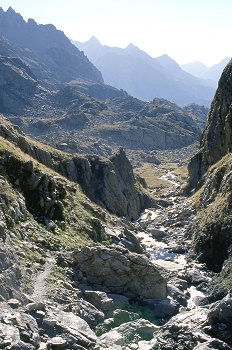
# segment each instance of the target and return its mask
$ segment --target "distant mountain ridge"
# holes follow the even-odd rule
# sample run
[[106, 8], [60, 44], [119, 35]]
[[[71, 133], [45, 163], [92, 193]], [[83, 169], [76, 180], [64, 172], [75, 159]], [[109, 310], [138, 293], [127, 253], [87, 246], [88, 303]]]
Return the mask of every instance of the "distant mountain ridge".
[[131, 95], [142, 100], [149, 101], [155, 98], [164, 98], [178, 104], [178, 105], [183, 106], [194, 102], [195, 103], [208, 106], [214, 95], [215, 88], [209, 85], [207, 81], [202, 79], [197, 78], [184, 71], [174, 60], [167, 55], [164, 55], [157, 58], [153, 58], [145, 52], [132, 44], [128, 45], [125, 49], [115, 47], [103, 46], [97, 38], [93, 37], [85, 43], [81, 43], [77, 41], [73, 42], [80, 50], [84, 51], [87, 56], [94, 65], [101, 71], [105, 83], [127, 91]]
[[219, 80], [224, 69], [230, 60], [232, 58], [228, 57], [227, 57], [223, 59], [223, 60], [216, 64], [210, 67], [205, 66], [205, 65], [200, 62], [195, 62], [181, 65], [182, 69], [191, 74], [199, 78], [210, 80], [213, 82], [216, 87]]
[[17, 13], [10, 7], [6, 12], [0, 7], [0, 55], [20, 58], [23, 62], [27, 64], [39, 80], [44, 82], [49, 85], [57, 85], [64, 84], [74, 79], [81, 79], [94, 81], [104, 83], [101, 74], [93, 64], [89, 62], [86, 56], [75, 47], [65, 35], [62, 31], [56, 29], [52, 24], [43, 25], [37, 24], [32, 18], [26, 22], [21, 15]]

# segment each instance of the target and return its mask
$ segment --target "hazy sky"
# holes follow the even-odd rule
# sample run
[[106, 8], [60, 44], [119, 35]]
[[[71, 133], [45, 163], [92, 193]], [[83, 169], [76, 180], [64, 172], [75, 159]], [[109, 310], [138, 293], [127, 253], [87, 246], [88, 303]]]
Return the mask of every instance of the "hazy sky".
[[94, 35], [104, 44], [112, 46], [126, 47], [131, 42], [147, 52], [154, 57], [167, 53], [179, 63], [184, 63], [196, 61], [200, 61], [208, 65], [216, 63], [227, 56], [231, 57], [230, 40], [232, 32], [232, 0], [4, 0], [0, 0], [0, 5], [5, 10], [10, 6], [26, 19], [33, 18], [40, 24], [52, 23], [59, 29], [63, 30], [67, 36], [75, 40], [85, 41]]

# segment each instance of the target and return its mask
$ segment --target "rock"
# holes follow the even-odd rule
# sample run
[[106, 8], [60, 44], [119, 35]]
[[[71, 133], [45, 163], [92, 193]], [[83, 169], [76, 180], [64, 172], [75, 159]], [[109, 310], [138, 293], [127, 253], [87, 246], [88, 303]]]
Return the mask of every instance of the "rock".
[[[78, 303], [78, 305], [76, 305], [73, 307], [72, 308], [72, 312], [76, 315], [77, 315], [87, 322], [91, 327], [96, 325], [104, 320], [104, 313], [101, 311], [96, 307], [94, 305], [98, 304], [96, 303], [93, 304], [85, 300], [81, 299]], [[88, 297], [88, 294], [85, 295]], [[100, 309], [102, 310], [101, 306]], [[91, 299], [91, 298], [92, 297], [88, 298]]]
[[139, 314], [127, 311], [128, 310], [115, 310], [113, 313], [114, 324], [116, 327], [121, 325], [122, 324], [127, 323], [133, 321], [137, 319], [139, 319]]
[[231, 344], [232, 340], [232, 299], [228, 296], [223, 299], [217, 302], [212, 304], [209, 309], [206, 325], [207, 324], [209, 325], [204, 327], [204, 331], [208, 334], [225, 342]]
[[66, 348], [67, 343], [66, 340], [61, 337], [60, 337], [56, 336], [58, 337], [54, 337], [48, 340], [47, 345], [47, 349], [61, 350], [65, 350]]
[[168, 299], [160, 301], [161, 300], [151, 299], [145, 299], [141, 305], [148, 306], [152, 313], [153, 317], [161, 319], [162, 318], [169, 318], [177, 313], [179, 309], [178, 304]]
[[28, 312], [32, 312], [40, 310], [43, 311], [47, 310], [46, 309], [46, 305], [42, 302], [34, 302], [30, 303], [26, 305], [26, 309]]
[[223, 299], [211, 305], [209, 311], [208, 315], [207, 320], [209, 324], [218, 323], [224, 323], [230, 325], [232, 324], [232, 299], [228, 296]]
[[111, 312], [116, 309], [122, 309], [128, 306], [129, 306], [129, 302], [128, 298], [122, 295], [102, 292], [98, 291], [90, 291], [86, 290], [84, 293], [88, 300], [97, 308], [103, 311], [104, 312]]
[[19, 300], [15, 299], [12, 299], [8, 300], [8, 305], [10, 305], [13, 309], [17, 309], [21, 304], [21, 302]]
[[5, 229], [6, 231], [6, 223], [2, 220], [0, 220], [0, 236], [3, 240], [4, 242], [6, 238]]
[[156, 348], [163, 350], [179, 350], [192, 349], [200, 343], [208, 341], [209, 337], [202, 332], [202, 328], [207, 318], [207, 310], [201, 308], [187, 312], [182, 312], [175, 316], [170, 319], [160, 330], [156, 336], [157, 343]]
[[95, 246], [93, 247], [87, 247], [75, 252], [73, 256], [75, 265], [86, 277], [89, 283], [108, 288], [111, 292], [125, 295], [131, 297], [154, 298], [159, 299], [166, 298], [167, 292], [166, 280], [160, 275], [159, 268], [152, 263], [146, 256], [134, 253], [114, 247], [108, 248], [101, 246]]
[[219, 340], [213, 339], [215, 340], [211, 340], [202, 344], [197, 345], [193, 350], [231, 350], [232, 348], [225, 343]]
[[183, 279], [176, 277], [172, 277], [169, 281], [169, 285], [174, 287], [177, 288], [183, 292], [185, 289], [186, 291], [189, 286], [189, 283], [184, 279]]
[[148, 206], [154, 205], [155, 201], [142, 190], [142, 188], [138, 189], [132, 167], [123, 149], [120, 148], [119, 152], [112, 156], [107, 162], [99, 157], [95, 157], [81, 158], [73, 157], [72, 161], [72, 165], [70, 165], [70, 159], [66, 164], [66, 169], [64, 169], [64, 175], [71, 179], [76, 181], [80, 184], [84, 191], [90, 199], [104, 206], [111, 212], [119, 216], [125, 217], [131, 220], [137, 219], [141, 211]]
[[165, 231], [154, 228], [149, 228], [148, 231], [154, 239], [158, 241], [162, 241], [166, 239], [164, 238], [167, 238], [167, 232], [165, 232]]
[[121, 346], [117, 349], [122, 350], [127, 345], [133, 346], [133, 345], [138, 344], [138, 342], [143, 340], [150, 341], [154, 337], [154, 333], [160, 328], [146, 320], [142, 319], [139, 319], [134, 321], [122, 324], [121, 326], [117, 327], [110, 331], [100, 336], [97, 349], [108, 349], [114, 346]]
[[188, 269], [187, 272], [187, 276], [186, 276], [188, 281], [193, 285], [198, 285], [203, 282], [208, 282], [208, 278], [201, 274], [201, 272], [196, 269]]
[[140, 318], [139, 314], [125, 310], [116, 310], [112, 313], [112, 317], [110, 318], [106, 318], [103, 323], [98, 325], [96, 329], [98, 335], [101, 335], [108, 332], [121, 325], [125, 323], [127, 323], [136, 320]]
[[185, 307], [187, 306], [187, 304], [186, 295], [179, 289], [171, 284], [168, 283], [168, 293], [171, 297], [171, 298], [177, 302], [181, 305]]
[[67, 348], [72, 348], [73, 345], [83, 346], [83, 348], [91, 349], [92, 350], [96, 342], [97, 338], [94, 332], [90, 328], [86, 321], [71, 312], [65, 312], [57, 308], [52, 308], [47, 311], [46, 316], [41, 325], [44, 330], [44, 332], [50, 334], [50, 337], [57, 337], [60, 333], [62, 336], [62, 340], [67, 342]]
[[[202, 136], [199, 152], [192, 159], [189, 165], [189, 171], [188, 188], [189, 192], [201, 188], [201, 192], [198, 205], [200, 209], [196, 218], [189, 227], [188, 235], [193, 238], [192, 251], [195, 256], [211, 270], [220, 273], [227, 259], [232, 257], [231, 251], [232, 237], [232, 230], [231, 232], [232, 221], [230, 213], [232, 201], [231, 200], [232, 189], [231, 184], [232, 177], [231, 168], [232, 134], [232, 115], [231, 111], [232, 101], [231, 86], [232, 88], [232, 61], [230, 61], [223, 72], [219, 81], [217, 90], [210, 109], [207, 120], [206, 127]], [[217, 288], [222, 290], [222, 284], [230, 285], [231, 275], [230, 269], [229, 276], [222, 274], [221, 283]], [[225, 287], [223, 292], [227, 294], [230, 287]]]
[[1, 307], [0, 337], [0, 343], [3, 349], [16, 349], [33, 350], [38, 348], [40, 344], [40, 338], [39, 333], [38, 326], [35, 319], [31, 316], [17, 310], [5, 308], [4, 303]]

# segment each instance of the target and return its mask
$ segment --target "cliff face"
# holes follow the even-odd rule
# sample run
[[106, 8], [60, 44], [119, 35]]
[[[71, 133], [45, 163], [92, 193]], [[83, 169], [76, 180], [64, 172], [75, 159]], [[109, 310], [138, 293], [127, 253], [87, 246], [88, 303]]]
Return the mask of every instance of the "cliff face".
[[8, 122], [4, 118], [0, 118], [0, 136], [9, 141], [12, 142], [24, 152], [46, 166], [56, 171], [70, 180], [78, 183], [86, 195], [93, 201], [99, 204], [113, 213], [119, 216], [124, 216], [129, 219], [136, 219], [141, 211], [147, 207], [155, 204], [146, 192], [136, 180], [130, 163], [122, 149], [116, 154], [108, 160], [100, 157], [82, 156], [77, 155], [72, 156], [35, 142], [18, 131]]
[[90, 199], [99, 204], [118, 216], [124, 216], [128, 219], [136, 219], [141, 211], [145, 208], [155, 204], [152, 200], [144, 191], [137, 181], [133, 173], [132, 167], [122, 148], [118, 153], [113, 156], [109, 160], [95, 156], [79, 157], [75, 156], [71, 159], [62, 163], [59, 167], [59, 172], [60, 172], [70, 179], [79, 183], [84, 191]]
[[212, 165], [221, 159], [221, 158], [232, 150], [232, 73], [232, 59], [224, 70], [219, 82], [218, 88], [212, 103], [205, 129], [201, 141], [200, 152], [192, 160], [189, 167], [190, 178], [189, 183], [191, 188], [194, 188], [207, 170]]
[[26, 106], [30, 105], [30, 100], [36, 91], [37, 83], [36, 77], [32, 73], [29, 68], [18, 59], [16, 58], [0, 57], [0, 112], [15, 113], [16, 110], [19, 114], [24, 110]]
[[232, 270], [228, 271], [228, 263], [232, 257], [232, 219], [231, 215], [232, 201], [232, 158], [231, 154], [232, 146], [232, 60], [225, 69], [219, 82], [219, 86], [211, 106], [205, 130], [201, 142], [201, 148], [199, 152], [192, 160], [189, 167], [190, 174], [189, 183], [190, 189], [197, 188], [199, 189], [195, 197], [199, 209], [197, 217], [193, 222], [189, 231], [193, 238], [193, 249], [201, 261], [206, 263], [213, 271], [217, 272], [224, 271], [224, 265], [227, 265], [227, 272], [222, 286], [227, 285], [227, 281], [231, 278]]

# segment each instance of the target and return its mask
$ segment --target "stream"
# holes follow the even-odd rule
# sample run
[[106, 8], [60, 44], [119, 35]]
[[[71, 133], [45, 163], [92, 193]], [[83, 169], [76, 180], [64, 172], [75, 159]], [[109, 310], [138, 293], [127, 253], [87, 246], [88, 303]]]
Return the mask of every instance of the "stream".
[[[187, 237], [186, 233], [188, 226], [195, 215], [195, 211], [193, 205], [189, 199], [180, 195], [176, 195], [175, 191], [168, 194], [167, 199], [170, 204], [166, 207], [160, 207], [157, 209], [146, 209], [134, 224], [137, 230], [137, 236], [145, 247], [150, 259], [162, 269], [164, 277], [168, 280], [168, 288], [169, 294], [168, 298], [180, 304], [180, 310], [185, 312], [197, 309], [201, 303], [205, 299], [205, 295], [201, 288], [201, 284], [210, 282], [209, 272], [204, 265], [198, 263], [190, 257], [189, 253], [191, 246], [191, 240]], [[169, 172], [161, 177], [170, 182], [176, 189], [180, 184], [173, 173]], [[185, 300], [180, 301], [179, 295], [183, 296]]]

